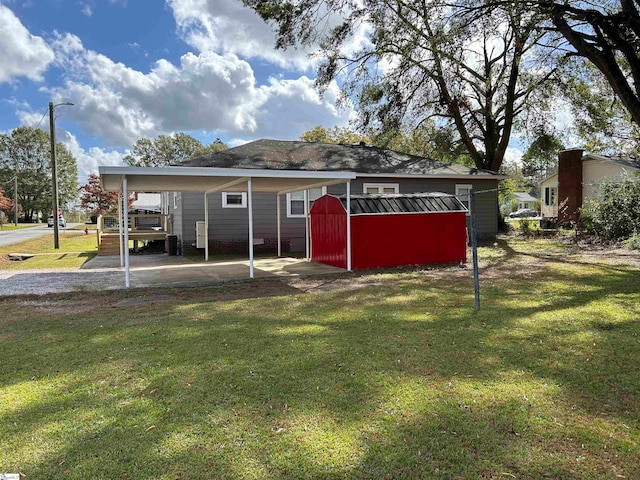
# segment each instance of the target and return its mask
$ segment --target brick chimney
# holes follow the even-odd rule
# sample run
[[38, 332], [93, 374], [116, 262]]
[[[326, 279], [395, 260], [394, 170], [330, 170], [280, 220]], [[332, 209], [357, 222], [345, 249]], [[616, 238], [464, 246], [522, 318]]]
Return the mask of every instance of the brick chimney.
[[578, 219], [578, 210], [582, 205], [582, 186], [583, 168], [582, 159], [583, 149], [571, 149], [559, 151], [558, 174], [558, 223], [561, 225], [567, 225]]

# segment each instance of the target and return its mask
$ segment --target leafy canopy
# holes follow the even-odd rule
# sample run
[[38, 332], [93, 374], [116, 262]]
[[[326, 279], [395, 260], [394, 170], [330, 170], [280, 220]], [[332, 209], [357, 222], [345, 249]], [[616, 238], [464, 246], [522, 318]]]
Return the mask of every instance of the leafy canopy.
[[[349, 99], [358, 108], [360, 128], [372, 128], [381, 136], [392, 135], [405, 126], [415, 128], [432, 119], [439, 128], [445, 127], [455, 131], [466, 152], [478, 168], [498, 171], [501, 165], [517, 119], [532, 111], [544, 109], [552, 90], [545, 87], [553, 77], [557, 60], [554, 52], [539, 50], [537, 43], [544, 34], [538, 30], [539, 19], [537, 15], [505, 1], [472, 22], [465, 16], [467, 4], [458, 6], [444, 0], [426, 0], [419, 2], [411, 0], [243, 0], [261, 15], [264, 20], [277, 26], [277, 46], [286, 47], [301, 43], [316, 45], [323, 61], [318, 70], [318, 83], [321, 89], [338, 79]], [[349, 40], [366, 35], [368, 41], [360, 41], [358, 49], [348, 48]], [[532, 115], [532, 119], [542, 120], [541, 115]]]
[[140, 138], [134, 145], [130, 153], [123, 157], [123, 161], [130, 166], [144, 166], [151, 167], [175, 165], [189, 158], [210, 153], [224, 150], [228, 148], [220, 139], [217, 139], [208, 146], [204, 146], [200, 141], [189, 135], [184, 133], [177, 133], [172, 135], [161, 135], [154, 139]]
[[[21, 126], [6, 134], [0, 134], [0, 183], [4, 183], [12, 178], [16, 173], [18, 177], [18, 202], [22, 207], [25, 220], [29, 222], [33, 220], [34, 215], [40, 212], [46, 215], [52, 211], [52, 183], [50, 138], [48, 133], [36, 128]], [[56, 149], [59, 203], [63, 205], [77, 199], [77, 169], [76, 160], [63, 144], [57, 142]]]

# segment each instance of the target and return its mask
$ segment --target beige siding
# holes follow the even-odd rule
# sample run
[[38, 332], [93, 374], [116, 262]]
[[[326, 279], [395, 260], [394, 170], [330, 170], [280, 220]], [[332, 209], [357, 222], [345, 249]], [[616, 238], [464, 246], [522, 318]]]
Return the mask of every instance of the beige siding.
[[541, 216], [545, 218], [553, 218], [557, 217], [558, 213], [557, 200], [557, 194], [555, 205], [545, 205], [545, 189], [548, 187], [555, 187], [557, 190], [558, 184], [558, 175], [556, 174], [544, 180], [540, 185], [541, 212]]
[[639, 170], [630, 167], [626, 167], [617, 163], [610, 161], [593, 159], [583, 161], [583, 200], [594, 197], [597, 193], [597, 189], [600, 183], [606, 179], [615, 179], [620, 178], [627, 174], [631, 174]]

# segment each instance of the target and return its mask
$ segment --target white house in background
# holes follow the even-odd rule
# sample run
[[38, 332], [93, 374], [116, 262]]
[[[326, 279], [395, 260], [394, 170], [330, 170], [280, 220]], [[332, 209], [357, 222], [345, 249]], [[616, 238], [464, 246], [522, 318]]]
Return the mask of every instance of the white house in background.
[[579, 209], [585, 200], [595, 196], [599, 185], [606, 179], [612, 180], [619, 179], [640, 172], [640, 160], [629, 157], [606, 156], [591, 154], [583, 155], [583, 151], [579, 149], [561, 151], [559, 155], [558, 172], [544, 179], [540, 184], [541, 214], [544, 218], [566, 221], [575, 220]]
[[137, 193], [137, 191], [134, 195], [134, 199], [132, 203], [132, 210], [140, 210], [160, 212], [162, 208], [162, 197], [160, 193]]
[[518, 201], [518, 210], [523, 209], [535, 209], [537, 199], [528, 193], [524, 192], [514, 192], [513, 194], [515, 199]]

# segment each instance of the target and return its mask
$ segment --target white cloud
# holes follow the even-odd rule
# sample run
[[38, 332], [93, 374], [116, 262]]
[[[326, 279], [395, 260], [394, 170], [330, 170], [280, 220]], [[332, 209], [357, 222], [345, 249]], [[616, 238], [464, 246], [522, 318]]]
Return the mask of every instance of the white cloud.
[[[317, 66], [320, 59], [309, 56], [317, 50], [317, 45], [301, 45], [289, 48], [285, 51], [275, 49], [276, 38], [273, 29], [253, 10], [245, 5], [239, 0], [166, 0], [173, 13], [179, 33], [185, 42], [201, 52], [231, 53], [245, 59], [261, 59], [283, 68], [295, 68], [305, 71]], [[369, 24], [362, 22], [352, 38], [347, 41], [343, 49], [346, 54], [351, 54], [368, 43]], [[319, 28], [324, 31], [328, 31], [339, 24], [343, 18], [341, 14], [333, 13], [325, 16], [319, 14], [323, 19]]]
[[522, 160], [523, 152], [521, 149], [514, 147], [507, 147], [504, 158], [505, 163], [511, 164], [515, 164], [522, 167]]
[[91, 6], [87, 4], [85, 4], [82, 9], [82, 13], [86, 15], [87, 17], [91, 17], [93, 14], [93, 12]]
[[96, 147], [91, 147], [88, 151], [81, 147], [77, 139], [74, 135], [67, 131], [56, 128], [56, 132], [57, 140], [64, 144], [74, 157], [76, 158], [78, 170], [78, 185], [85, 184], [90, 173], [98, 173], [98, 166], [116, 166], [123, 165], [122, 157], [128, 152], [123, 153], [116, 150], [109, 150]]
[[286, 52], [275, 50], [275, 37], [270, 27], [251, 9], [238, 0], [166, 0], [172, 10], [180, 34], [184, 41], [201, 52], [211, 51], [221, 53], [231, 53], [246, 58], [261, 58], [282, 67], [293, 67], [305, 69], [313, 65], [308, 55], [311, 51], [303, 49], [291, 50]]
[[18, 77], [24, 77], [38, 81], [42, 79], [42, 75], [54, 58], [54, 53], [41, 37], [32, 35], [25, 27], [14, 13], [7, 7], [0, 4], [0, 51], [0, 83], [8, 82]]
[[164, 59], [157, 61], [149, 73], [143, 73], [98, 53], [83, 48], [78, 38], [68, 34], [63, 36], [59, 35], [55, 43], [57, 62], [67, 70], [67, 79], [63, 86], [52, 89], [54, 101], [72, 101], [76, 106], [67, 113], [88, 133], [103, 138], [111, 145], [129, 146], [142, 137], [154, 137], [159, 134], [180, 131], [188, 132], [202, 130], [222, 133], [237, 137], [256, 137], [298, 138], [301, 133], [318, 124], [328, 125], [345, 124], [351, 112], [337, 110], [334, 104], [339, 94], [338, 86], [331, 85], [324, 98], [320, 97], [311, 80], [304, 76], [294, 79], [271, 79], [267, 85], [257, 85], [251, 65], [235, 55], [206, 52], [200, 54], [186, 53], [177, 66]]

